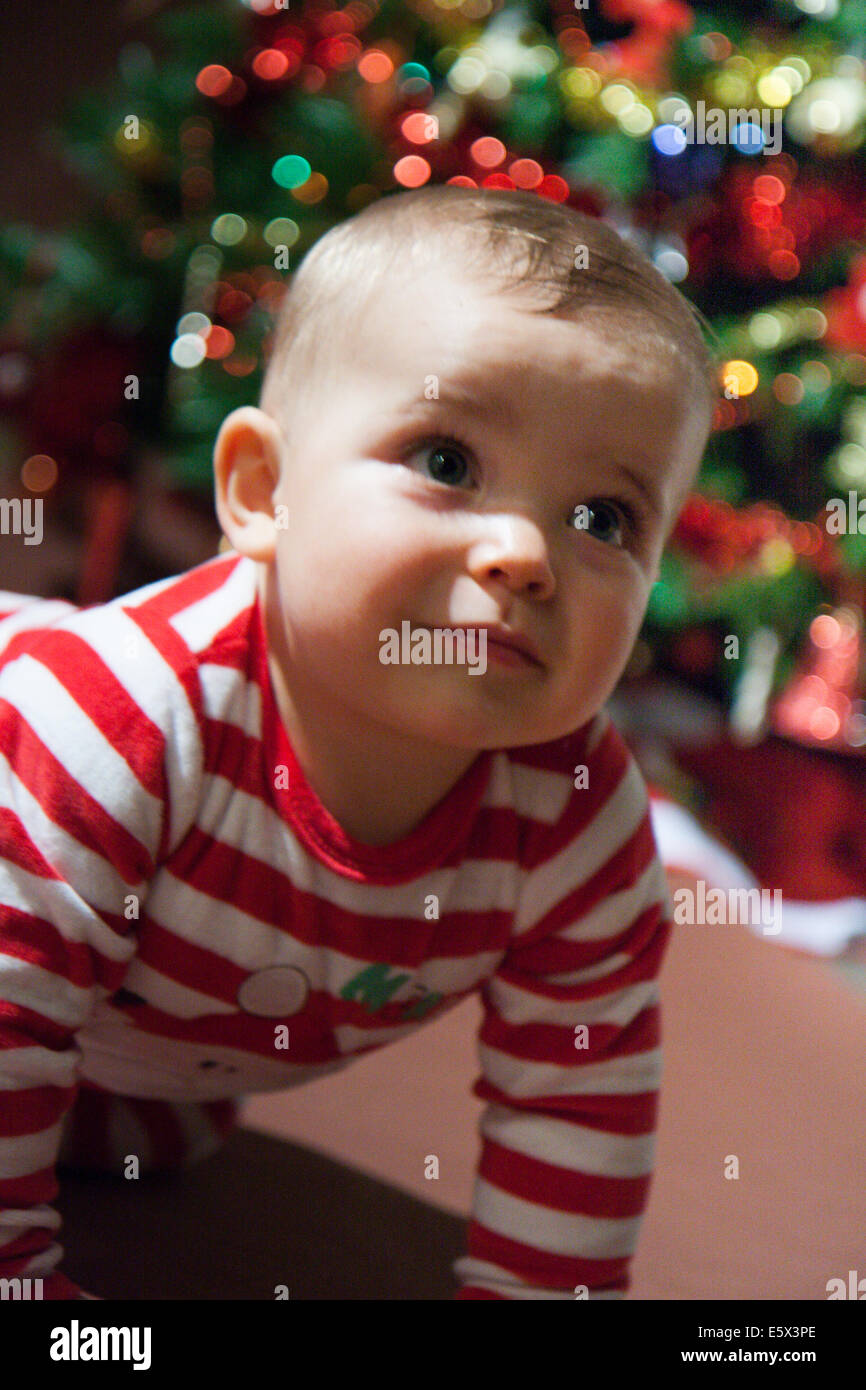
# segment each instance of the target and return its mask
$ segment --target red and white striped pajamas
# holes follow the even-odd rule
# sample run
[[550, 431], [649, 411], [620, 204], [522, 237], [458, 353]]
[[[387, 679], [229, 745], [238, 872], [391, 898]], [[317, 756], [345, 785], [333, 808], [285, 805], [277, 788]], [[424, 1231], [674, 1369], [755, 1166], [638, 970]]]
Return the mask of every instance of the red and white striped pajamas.
[[394, 845], [370, 847], [348, 837], [316, 798], [296, 761], [272, 699], [253, 563], [233, 553], [95, 609], [1, 601], [0, 691], [0, 1276], [43, 1277], [46, 1297], [73, 1298], [78, 1290], [59, 1270], [56, 1163], [121, 1170], [124, 1157], [135, 1152], [144, 1169], [191, 1161], [214, 1148], [232, 1122], [236, 1097], [298, 1085], [411, 1032], [477, 989], [485, 1006], [479, 1048], [483, 1143], [465, 1254], [456, 1264], [461, 1298], [572, 1298], [582, 1285], [593, 1298], [622, 1297], [651, 1179], [660, 1066], [657, 976], [670, 929], [667, 888], [653, 841], [644, 784], [606, 714], [556, 743], [484, 753], [415, 830]]

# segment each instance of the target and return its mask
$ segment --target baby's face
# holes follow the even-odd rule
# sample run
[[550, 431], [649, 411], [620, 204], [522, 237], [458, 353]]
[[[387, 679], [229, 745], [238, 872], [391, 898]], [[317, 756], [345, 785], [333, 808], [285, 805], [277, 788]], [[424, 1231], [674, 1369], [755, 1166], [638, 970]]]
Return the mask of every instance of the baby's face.
[[[281, 660], [289, 689], [295, 680], [356, 718], [388, 725], [403, 734], [467, 749], [519, 746], [561, 737], [595, 715], [623, 671], [642, 620], [662, 548], [706, 441], [706, 420], [689, 396], [686, 375], [610, 333], [565, 318], [531, 315], [523, 302], [443, 270], [394, 286], [378, 299], [364, 321], [363, 341], [346, 344], [343, 367], [315, 388], [294, 453], [285, 459], [278, 488], [273, 583], [279, 598]], [[532, 643], [538, 661], [504, 660], [489, 640], [483, 675], [466, 664], [388, 664], [381, 659], [386, 629], [398, 633], [422, 629], [505, 627]]]

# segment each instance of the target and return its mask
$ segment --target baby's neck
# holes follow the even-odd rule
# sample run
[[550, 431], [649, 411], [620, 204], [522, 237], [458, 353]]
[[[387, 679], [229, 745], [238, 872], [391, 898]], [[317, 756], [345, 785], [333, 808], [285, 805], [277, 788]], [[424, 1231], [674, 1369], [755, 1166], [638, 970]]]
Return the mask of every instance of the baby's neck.
[[281, 637], [277, 615], [269, 603], [266, 582], [259, 588], [268, 636], [268, 665], [277, 711], [304, 776], [320, 802], [350, 838], [372, 847], [395, 843], [409, 835], [457, 783], [479, 755], [477, 750], [418, 742], [376, 723], [359, 730], [356, 714], [327, 706], [312, 693], [289, 688], [281, 658]]

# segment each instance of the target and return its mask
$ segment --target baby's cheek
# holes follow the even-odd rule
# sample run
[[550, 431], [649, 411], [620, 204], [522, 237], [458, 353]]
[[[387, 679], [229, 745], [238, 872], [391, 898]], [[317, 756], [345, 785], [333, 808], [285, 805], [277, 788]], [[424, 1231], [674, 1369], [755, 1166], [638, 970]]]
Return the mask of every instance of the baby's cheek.
[[600, 586], [594, 598], [588, 599], [582, 610], [580, 635], [585, 654], [584, 662], [595, 674], [599, 685], [615, 683], [627, 661], [643, 621], [646, 603], [645, 596], [637, 584], [615, 586]]

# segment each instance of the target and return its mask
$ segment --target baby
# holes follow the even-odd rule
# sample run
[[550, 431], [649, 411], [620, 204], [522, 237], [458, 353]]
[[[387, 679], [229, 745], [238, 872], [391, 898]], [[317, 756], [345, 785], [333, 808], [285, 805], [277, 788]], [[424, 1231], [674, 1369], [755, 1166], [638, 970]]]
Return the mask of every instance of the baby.
[[[121, 1173], [132, 1156], [143, 1171], [191, 1162], [218, 1146], [244, 1093], [293, 1087], [402, 1037], [479, 990], [484, 1008], [475, 1094], [486, 1102], [467, 1253], [455, 1264], [460, 1299], [622, 1298], [651, 1179], [660, 1068], [658, 975], [669, 931], [668, 893], [650, 829], [644, 783], [602, 707], [620, 677], [641, 624], [663, 546], [702, 458], [712, 416], [712, 366], [692, 311], [649, 262], [601, 222], [533, 194], [443, 186], [385, 196], [325, 235], [300, 264], [281, 312], [259, 406], [236, 409], [222, 424], [214, 449], [217, 512], [231, 550], [198, 568], [88, 611], [25, 601], [0, 626], [0, 1278], [42, 1278], [45, 1299], [88, 1297], [59, 1268], [56, 1163]], [[460, 660], [471, 637], [487, 660]]]

